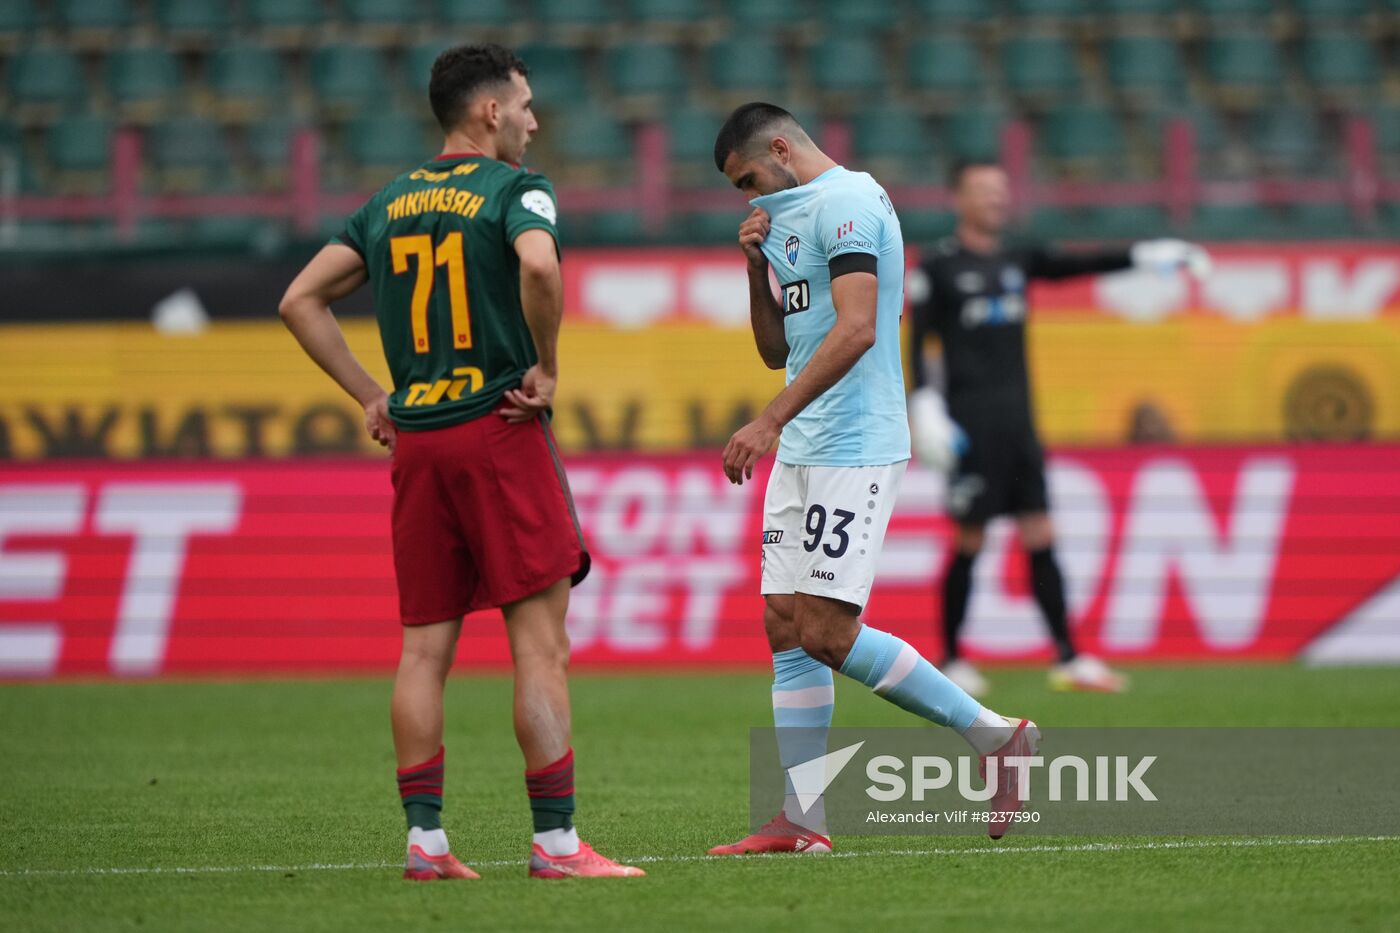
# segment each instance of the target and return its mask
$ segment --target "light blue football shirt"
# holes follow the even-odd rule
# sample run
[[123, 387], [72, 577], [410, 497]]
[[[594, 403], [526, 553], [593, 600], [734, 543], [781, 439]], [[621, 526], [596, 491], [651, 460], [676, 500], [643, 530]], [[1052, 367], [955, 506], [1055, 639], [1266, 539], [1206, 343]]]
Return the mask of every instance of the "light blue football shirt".
[[791, 465], [852, 466], [882, 465], [908, 460], [910, 451], [900, 340], [904, 279], [904, 249], [899, 222], [887, 194], [869, 174], [852, 172], [838, 165], [801, 186], [752, 199], [751, 204], [768, 212], [772, 225], [762, 247], [780, 286], [779, 299], [789, 351], [785, 375], [789, 384], [800, 374], [836, 321], [828, 262], [841, 254], [864, 253], [877, 257], [878, 293], [875, 343], [836, 384], [810, 403], [782, 430], [777, 459]]

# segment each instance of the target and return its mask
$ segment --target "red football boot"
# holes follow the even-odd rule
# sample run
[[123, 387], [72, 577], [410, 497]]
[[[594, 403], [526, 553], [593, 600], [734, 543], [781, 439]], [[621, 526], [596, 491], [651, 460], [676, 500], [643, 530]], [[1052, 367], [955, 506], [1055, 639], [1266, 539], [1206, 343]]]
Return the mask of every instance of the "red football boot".
[[832, 852], [832, 844], [829, 838], [807, 829], [791, 821], [782, 812], [766, 823], [756, 832], [732, 844], [720, 845], [709, 850], [709, 855], [739, 855], [759, 853], [792, 853], [823, 854]]

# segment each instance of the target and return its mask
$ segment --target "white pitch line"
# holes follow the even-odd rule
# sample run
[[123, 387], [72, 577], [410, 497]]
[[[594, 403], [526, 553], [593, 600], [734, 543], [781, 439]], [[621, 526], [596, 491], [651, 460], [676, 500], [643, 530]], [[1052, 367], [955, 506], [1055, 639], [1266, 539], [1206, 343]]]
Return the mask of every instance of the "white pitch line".
[[[1351, 843], [1398, 841], [1400, 836], [1364, 836], [1358, 837], [1266, 838], [1213, 841], [1197, 840], [1125, 843], [1095, 843], [897, 850], [861, 850], [836, 852], [812, 857], [822, 859], [881, 857], [910, 857], [1154, 851], [1344, 845]], [[0, 877], [53, 877], [57, 876], [264, 873], [382, 870], [398, 868], [401, 862], [371, 863], [317, 863], [281, 866], [268, 865], [169, 867], [121, 867], [74, 869], [0, 869]], [[732, 864], [738, 861], [788, 858], [788, 853], [763, 853], [736, 858], [701, 855], [639, 856], [620, 859], [623, 863], [689, 863]], [[468, 864], [477, 867], [507, 867], [525, 865], [526, 859], [483, 861], [468, 860]]]

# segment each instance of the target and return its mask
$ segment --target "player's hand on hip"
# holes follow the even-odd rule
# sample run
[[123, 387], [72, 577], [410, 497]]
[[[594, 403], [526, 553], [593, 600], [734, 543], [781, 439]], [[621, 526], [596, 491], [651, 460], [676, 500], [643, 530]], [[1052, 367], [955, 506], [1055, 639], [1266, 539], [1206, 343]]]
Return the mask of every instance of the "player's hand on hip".
[[520, 388], [507, 390], [504, 396], [505, 406], [497, 411], [510, 423], [521, 423], [535, 419], [548, 410], [552, 404], [558, 377], [546, 373], [537, 363], [523, 375]]
[[754, 208], [750, 215], [739, 227], [739, 243], [750, 265], [757, 266], [764, 264], [766, 260], [761, 248], [771, 228], [769, 214], [761, 208]]
[[387, 447], [392, 453], [396, 442], [396, 429], [388, 414], [387, 404], [388, 400], [387, 394], [381, 393], [377, 398], [364, 407], [365, 424], [367, 431], [373, 440], [382, 446]]
[[735, 432], [727, 443], [722, 456], [725, 475], [733, 484], [742, 485], [745, 479], [752, 479], [754, 466], [774, 445], [780, 433], [780, 427], [767, 417], [762, 416]]

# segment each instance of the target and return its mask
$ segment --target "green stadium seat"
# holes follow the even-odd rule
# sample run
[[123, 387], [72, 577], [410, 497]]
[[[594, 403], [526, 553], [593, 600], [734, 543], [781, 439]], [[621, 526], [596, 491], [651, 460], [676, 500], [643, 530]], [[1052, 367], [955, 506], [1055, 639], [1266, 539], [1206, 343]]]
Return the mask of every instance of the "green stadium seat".
[[338, 113], [351, 113], [374, 106], [382, 106], [386, 101], [387, 76], [382, 57], [374, 48], [361, 45], [339, 44], [320, 48], [313, 54], [311, 62], [311, 81], [324, 109]]
[[1278, 5], [1272, 0], [1197, 0], [1197, 6], [1200, 13], [1208, 19], [1217, 21], [1221, 20], [1245, 18], [1260, 18], [1270, 15]]
[[[674, 225], [684, 243], [698, 245], [728, 245], [736, 242], [738, 228], [744, 216], [741, 212], [711, 211], [703, 211], [683, 214], [677, 217]], [[730, 194], [737, 196], [737, 192], [730, 188]]]
[[762, 97], [779, 93], [786, 88], [788, 75], [781, 47], [773, 35], [745, 34], [728, 38], [712, 44], [706, 50], [706, 71], [710, 85], [718, 91], [739, 93], [747, 97]]
[[115, 50], [109, 55], [106, 68], [107, 86], [114, 99], [133, 119], [149, 119], [167, 107], [181, 89], [180, 71], [175, 56], [169, 49], [158, 46], [136, 46]]
[[709, 11], [704, 0], [629, 0], [628, 11], [632, 20], [642, 24], [694, 24], [708, 18]]
[[602, 245], [634, 244], [646, 238], [642, 218], [637, 211], [625, 210], [611, 210], [569, 215], [561, 219], [560, 235], [566, 246], [578, 244]]
[[259, 44], [238, 44], [223, 47], [214, 53], [209, 61], [208, 81], [226, 118], [238, 117], [248, 118], [276, 106], [287, 94], [287, 80], [281, 56], [269, 47]]
[[886, 31], [898, 26], [899, 12], [894, 3], [864, 3], [847, 0], [826, 0], [820, 14], [827, 33], [834, 35], [847, 34], [853, 32]]
[[917, 40], [908, 47], [906, 55], [906, 72], [911, 87], [921, 93], [959, 99], [976, 90], [983, 81], [982, 66], [976, 47], [969, 39], [959, 36], [935, 36]]
[[445, 24], [455, 27], [476, 28], [506, 28], [514, 22], [519, 5], [511, 0], [437, 0], [437, 10], [439, 16]]
[[521, 47], [516, 51], [529, 70], [529, 79], [537, 109], [556, 109], [586, 102], [590, 98], [588, 76], [581, 53], [576, 49], [551, 45], [530, 45]]
[[167, 35], [181, 39], [208, 41], [230, 27], [231, 19], [228, 3], [217, 0], [161, 0], [156, 6], [156, 19]]
[[1001, 58], [1009, 86], [1017, 96], [1029, 101], [1045, 101], [1069, 96], [1079, 89], [1080, 76], [1072, 47], [1064, 40], [1052, 37], [1018, 36], [1007, 41], [1002, 47]]
[[8, 0], [4, 3], [0, 3], [0, 49], [14, 48], [29, 37], [39, 24], [39, 19], [34, 0]]
[[1373, 45], [1363, 36], [1339, 33], [1312, 33], [1303, 38], [1302, 59], [1306, 74], [1320, 88], [1329, 93], [1344, 95], [1354, 103], [1356, 94], [1379, 86], [1382, 76]]
[[1214, 37], [1205, 46], [1205, 61], [1207, 73], [1225, 95], [1237, 101], [1245, 100], [1256, 101], [1271, 95], [1284, 79], [1277, 44], [1265, 35], [1242, 35]]
[[1354, 22], [1371, 12], [1371, 0], [1294, 0], [1294, 8], [1301, 17], [1310, 23], [1321, 20], [1331, 20], [1339, 22]]
[[1176, 0], [1102, 0], [1101, 8], [1103, 13], [1114, 17], [1125, 18], [1137, 16], [1164, 17], [1177, 13], [1181, 8], [1181, 4]]
[[1100, 172], [1125, 159], [1127, 148], [1123, 127], [1115, 114], [1105, 108], [1088, 105], [1080, 105], [1052, 112], [1045, 120], [1042, 133], [1043, 142], [1042, 151], [1057, 161], [1071, 167], [1091, 166]]
[[868, 171], [887, 184], [928, 183], [930, 178], [941, 179], [945, 172], [944, 159], [922, 114], [898, 106], [884, 105], [861, 111], [854, 116], [851, 123], [855, 165], [862, 170]]
[[418, 4], [413, 0], [341, 0], [344, 9], [351, 22], [361, 26], [399, 26], [413, 23], [420, 18]]
[[1108, 76], [1113, 87], [1131, 100], [1159, 102], [1176, 97], [1185, 86], [1185, 73], [1177, 44], [1170, 39], [1158, 36], [1135, 35], [1117, 37], [1109, 40], [1105, 52]]
[[622, 124], [606, 111], [594, 106], [583, 106], [565, 111], [557, 117], [554, 143], [565, 158], [582, 162], [619, 162], [631, 159], [633, 154], [630, 136]]
[[422, 20], [419, 0], [341, 0], [346, 15], [355, 28], [357, 36], [362, 40], [379, 44], [396, 45], [404, 38], [405, 32]]
[[647, 97], [669, 98], [684, 92], [690, 83], [686, 64], [675, 44], [657, 42], [639, 42], [616, 46], [609, 52], [608, 69], [613, 88], [619, 96], [628, 98]]
[[1393, 105], [1379, 108], [1366, 114], [1371, 124], [1375, 147], [1382, 161], [1388, 164], [1390, 176], [1400, 175], [1400, 106]]
[[1224, 124], [1216, 112], [1206, 107], [1189, 105], [1157, 113], [1153, 141], [1162, 139], [1168, 121], [1174, 118], [1183, 118], [1189, 123], [1195, 134], [1196, 149], [1201, 156], [1224, 149], [1228, 144], [1228, 139]]
[[851, 119], [852, 141], [856, 155], [863, 160], [901, 160], [911, 163], [931, 163], [935, 153], [933, 137], [921, 115], [911, 110], [893, 105], [885, 105], [861, 110]]
[[896, 205], [905, 244], [931, 243], [952, 234], [956, 226], [957, 220], [955, 215], [949, 211], [921, 209], [915, 210], [904, 209]]
[[1295, 108], [1278, 107], [1261, 112], [1252, 121], [1249, 138], [1253, 150], [1266, 174], [1315, 174], [1322, 168], [1323, 148], [1321, 144], [1322, 132], [1313, 113]]
[[1348, 204], [1339, 202], [1324, 203], [1302, 203], [1292, 205], [1282, 211], [1282, 223], [1285, 233], [1299, 239], [1332, 238], [1349, 238], [1358, 235], [1357, 225]]
[[290, 166], [292, 139], [302, 125], [297, 119], [287, 116], [273, 116], [251, 124], [246, 128], [245, 145], [257, 175], [266, 182], [271, 182], [273, 187], [280, 187], [286, 176]]
[[537, 22], [567, 29], [587, 28], [595, 28], [607, 26], [615, 20], [614, 14], [607, 0], [535, 0], [533, 5]]
[[1010, 0], [1009, 9], [1014, 15], [1024, 18], [1039, 18], [1068, 19], [1086, 16], [1093, 12], [1093, 5], [1087, 0]]
[[62, 0], [57, 6], [59, 20], [69, 30], [75, 32], [90, 32], [119, 30], [130, 26], [133, 20], [130, 0]]
[[77, 104], [87, 97], [88, 91], [81, 67], [76, 57], [66, 49], [49, 46], [38, 46], [22, 49], [9, 61], [8, 78], [10, 96], [19, 108], [61, 109]]
[[745, 35], [754, 29], [784, 29], [793, 26], [793, 6], [789, 0], [729, 0], [726, 6], [727, 17], [733, 22], [735, 35]]
[[389, 112], [363, 117], [349, 124], [346, 130], [346, 148], [350, 156], [363, 172], [377, 176], [381, 185], [390, 177], [409, 170], [432, 157], [437, 151], [430, 142], [426, 125], [407, 115]]
[[325, 10], [320, 0], [245, 0], [244, 7], [249, 21], [255, 26], [268, 31], [298, 33], [320, 27], [325, 17]]
[[1377, 234], [1384, 238], [1394, 240], [1400, 239], [1400, 203], [1382, 204], [1377, 213]]
[[916, 16], [937, 27], [948, 26], [961, 26], [987, 20], [996, 14], [995, 6], [982, 0], [911, 0], [911, 7]]
[[1110, 241], [1124, 241], [1160, 237], [1171, 233], [1171, 224], [1167, 210], [1159, 205], [1133, 205], [1113, 204], [1091, 209], [1088, 213], [1089, 225], [1095, 239]]
[[951, 115], [945, 124], [945, 129], [941, 137], [954, 157], [964, 159], [998, 159], [1001, 149], [1001, 134], [1008, 117], [1003, 111], [994, 108], [978, 107], [960, 110]]
[[826, 38], [812, 48], [809, 58], [809, 68], [814, 83], [820, 91], [830, 93], [871, 94], [883, 89], [885, 78], [884, 57], [877, 43], [867, 36], [843, 35]]
[[61, 173], [100, 175], [104, 184], [109, 173], [114, 125], [109, 118], [88, 113], [64, 117], [48, 128], [46, 152], [50, 164]]
[[699, 106], [691, 105], [676, 108], [667, 112], [664, 118], [664, 125], [668, 132], [670, 156], [673, 160], [699, 170], [697, 174], [714, 172], [713, 161], [714, 141], [727, 114]]
[[1055, 241], [1093, 241], [1102, 238], [1095, 226], [1093, 213], [1089, 209], [1043, 206], [1032, 209], [1029, 224], [1030, 233], [1037, 238]]
[[1283, 232], [1280, 228], [1279, 219], [1274, 213], [1255, 203], [1239, 203], [1235, 204], [1201, 204], [1197, 206], [1190, 230], [1193, 237], [1202, 240], [1269, 239], [1279, 237]]
[[196, 218], [190, 224], [189, 235], [201, 248], [235, 248], [246, 251], [263, 252], [279, 248], [287, 238], [288, 232], [284, 221], [248, 215], [212, 214]]
[[219, 125], [207, 119], [196, 117], [180, 117], [154, 125], [150, 137], [150, 153], [152, 161], [161, 171], [162, 186], [168, 190], [202, 191], [228, 184], [231, 176], [231, 163], [228, 144]]
[[422, 94], [426, 94], [430, 84], [432, 67], [438, 56], [445, 50], [453, 45], [453, 40], [440, 38], [418, 43], [410, 47], [403, 56], [403, 74], [408, 86]]

